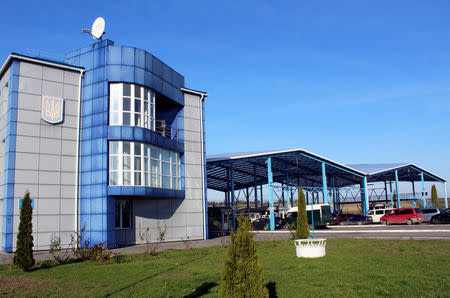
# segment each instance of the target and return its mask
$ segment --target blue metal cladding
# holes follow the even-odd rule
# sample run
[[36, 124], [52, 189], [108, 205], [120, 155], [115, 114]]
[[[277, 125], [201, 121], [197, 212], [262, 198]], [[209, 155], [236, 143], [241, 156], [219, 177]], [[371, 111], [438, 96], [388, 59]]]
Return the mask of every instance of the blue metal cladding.
[[[109, 82], [125, 82], [143, 85], [160, 93], [183, 106], [184, 102], [184, 96], [180, 88], [184, 87], [184, 77], [150, 54], [142, 50], [130, 47], [119, 47], [109, 40], [104, 40], [84, 48], [74, 51], [66, 56], [75, 58], [75, 63], [85, 67], [86, 71], [83, 81], [80, 164], [80, 228], [85, 225], [85, 238], [92, 244], [103, 242], [109, 247], [115, 247], [115, 197], [127, 195], [134, 196], [171, 197], [175, 198], [184, 197], [184, 155], [181, 156], [181, 167], [183, 175], [181, 182], [182, 190], [162, 190], [146, 187], [108, 187], [108, 140], [127, 140], [138, 141], [157, 145], [180, 153], [184, 153], [184, 143], [162, 137], [151, 131], [138, 127], [108, 126], [109, 108]], [[175, 118], [175, 128], [182, 130], [183, 126], [183, 113], [181, 108]]]
[[5, 143], [5, 156], [4, 189], [3, 211], [2, 236], [2, 250], [5, 252], [12, 252], [13, 238], [13, 223], [14, 201], [14, 190], [15, 168], [16, 139], [17, 123], [18, 92], [20, 61], [12, 61], [10, 68], [10, 76], [8, 97], [7, 118], [7, 129]]
[[108, 140], [122, 140], [143, 142], [145, 143], [152, 144], [174, 151], [181, 153], [185, 152], [184, 151], [184, 143], [164, 137], [153, 131], [143, 128], [139, 127], [123, 126], [108, 126]]

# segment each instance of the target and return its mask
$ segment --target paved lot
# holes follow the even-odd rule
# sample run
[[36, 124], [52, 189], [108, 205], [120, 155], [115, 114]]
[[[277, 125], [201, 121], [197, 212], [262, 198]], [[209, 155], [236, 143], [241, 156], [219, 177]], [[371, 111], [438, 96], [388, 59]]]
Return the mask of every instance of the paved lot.
[[[414, 225], [410, 226], [404, 225], [393, 225], [389, 226], [377, 225], [367, 225], [345, 226], [331, 226], [327, 228], [315, 230], [315, 237], [332, 238], [360, 238], [383, 239], [443, 239], [450, 240], [450, 225], [437, 225], [421, 224], [419, 225]], [[285, 231], [277, 231], [273, 232], [269, 231], [259, 231], [258, 234], [284, 234], [289, 235], [289, 232]]]
[[[450, 225], [437, 225], [422, 224], [413, 226], [401, 225], [388, 226], [378, 225], [340, 226], [331, 226], [326, 229], [315, 229], [315, 237], [326, 238], [359, 238], [382, 239], [417, 239], [415, 240], [437, 239], [450, 240]], [[189, 248], [196, 248], [210, 246], [217, 246], [224, 245], [229, 241], [229, 237], [221, 237], [213, 239], [205, 240], [170, 242], [159, 245], [158, 251], [169, 250], [181, 250]], [[258, 231], [254, 233], [256, 241], [261, 241], [290, 238], [290, 231]], [[125, 254], [140, 253], [145, 251], [145, 246], [141, 245], [135, 245], [135, 246], [113, 249], [113, 252], [117, 254]], [[8, 264], [12, 262], [13, 254], [4, 253], [0, 252], [0, 264]], [[35, 252], [35, 259], [39, 261], [44, 260], [52, 259], [51, 255], [46, 251]]]

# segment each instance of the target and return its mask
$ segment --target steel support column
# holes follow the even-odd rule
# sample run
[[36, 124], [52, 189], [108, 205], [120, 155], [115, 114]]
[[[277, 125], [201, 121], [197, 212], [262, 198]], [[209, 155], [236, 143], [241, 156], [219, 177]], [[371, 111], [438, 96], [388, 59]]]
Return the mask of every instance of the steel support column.
[[386, 180], [385, 182], [384, 180], [385, 188], [385, 196], [387, 202], [388, 200], [387, 185], [387, 184]]
[[234, 168], [232, 163], [231, 166], [231, 200], [232, 216], [232, 220], [233, 230], [235, 230], [236, 226], [236, 219], [235, 202], [235, 198], [234, 179]]
[[423, 206], [425, 209], [426, 205], [425, 189], [424, 179], [424, 175], [422, 171], [420, 174], [421, 175], [422, 191], [422, 200]]
[[393, 182], [389, 181], [390, 191], [390, 197], [391, 205], [392, 209], [394, 207], [393, 198], [392, 183]]
[[323, 186], [322, 184], [323, 190], [323, 196], [324, 204], [328, 204], [328, 197], [327, 182], [326, 173], [325, 164], [326, 163], [322, 162], [322, 180]]
[[364, 210], [364, 215], [368, 215], [367, 214], [369, 210], [369, 201], [368, 196], [367, 181], [367, 177], [365, 177], [363, 178], [364, 194], [365, 207]]
[[254, 196], [255, 208], [258, 208], [258, 198], [257, 187], [256, 170], [256, 164], [253, 165], [254, 181]]
[[411, 181], [412, 185], [413, 199], [413, 205], [414, 209], [416, 206], [416, 202], [415, 197], [416, 199], [415, 194], [415, 186], [414, 181]]
[[274, 214], [273, 199], [273, 179], [271, 165], [271, 160], [270, 156], [267, 160], [268, 179], [269, 191], [269, 198], [270, 218], [270, 229], [273, 231], [275, 228]]
[[447, 182], [443, 182], [444, 198], [444, 202], [446, 210], [448, 207], [447, 192]]
[[395, 185], [397, 196], [397, 208], [401, 208], [400, 201], [400, 197], [398, 183], [398, 170], [395, 170]]

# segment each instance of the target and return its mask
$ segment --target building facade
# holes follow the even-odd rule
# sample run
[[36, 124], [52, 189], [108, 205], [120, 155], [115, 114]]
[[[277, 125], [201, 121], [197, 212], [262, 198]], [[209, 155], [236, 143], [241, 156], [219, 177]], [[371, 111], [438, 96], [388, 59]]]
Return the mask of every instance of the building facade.
[[159, 230], [166, 230], [166, 241], [207, 238], [204, 120], [204, 101], [206, 93], [184, 88], [184, 77], [149, 53], [136, 48], [117, 46], [108, 39], [69, 53], [70, 64], [11, 54], [1, 69], [0, 78], [1, 97], [0, 124], [1, 143], [0, 170], [0, 190], [4, 194], [0, 204], [1, 250], [8, 252], [14, 251], [18, 226], [21, 200], [28, 189], [33, 200], [33, 235], [36, 249], [48, 249], [52, 235], [61, 237], [63, 244], [68, 245], [75, 231], [83, 231], [83, 239], [91, 244], [103, 242], [108, 247], [140, 243], [142, 234], [148, 229], [152, 240], [156, 241]]

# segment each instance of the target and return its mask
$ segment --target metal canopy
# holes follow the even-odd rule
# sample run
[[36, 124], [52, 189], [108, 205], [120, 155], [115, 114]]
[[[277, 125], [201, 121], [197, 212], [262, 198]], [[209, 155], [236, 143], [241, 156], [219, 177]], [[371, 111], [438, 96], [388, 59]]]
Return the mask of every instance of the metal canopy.
[[397, 171], [398, 177], [398, 181], [403, 181], [414, 182], [421, 181], [421, 173], [423, 173], [424, 181], [433, 182], [433, 181], [442, 182], [446, 182], [446, 180], [433, 173], [422, 168], [414, 164], [410, 163], [396, 163], [392, 164], [352, 164], [347, 166], [352, 168], [366, 173], [368, 178], [368, 182], [374, 182], [395, 181], [395, 171]]
[[397, 170], [398, 181], [421, 181], [421, 172], [425, 181], [447, 182], [446, 180], [418, 166], [410, 163], [376, 164], [360, 164], [344, 165], [307, 151], [303, 149], [291, 149], [293, 150], [243, 152], [211, 155], [206, 158], [207, 166], [207, 184], [208, 188], [224, 192], [232, 190], [232, 179], [234, 183], [234, 190], [268, 184], [267, 158], [272, 157], [273, 182], [281, 183], [296, 186], [322, 187], [322, 162], [325, 166], [328, 186], [333, 187], [342, 187], [362, 184], [362, 178], [367, 177], [367, 182], [374, 182], [395, 181], [395, 174]]
[[[233, 153], [207, 156], [207, 184], [208, 188], [221, 191], [232, 191], [231, 179], [234, 183], [234, 190], [242, 189], [268, 183], [267, 159], [271, 157], [273, 180], [275, 182], [297, 186], [298, 185], [314, 187], [322, 187], [322, 164], [325, 165], [329, 185], [333, 187], [342, 187], [361, 183], [366, 174], [350, 167], [325, 158], [302, 149], [292, 149], [294, 150], [272, 151], [264, 151], [241, 153]], [[233, 171], [233, 179], [230, 178]]]

